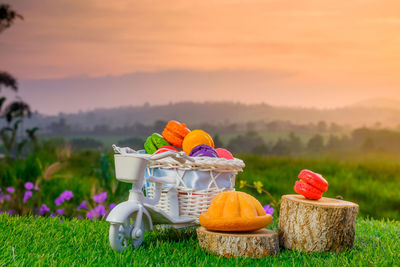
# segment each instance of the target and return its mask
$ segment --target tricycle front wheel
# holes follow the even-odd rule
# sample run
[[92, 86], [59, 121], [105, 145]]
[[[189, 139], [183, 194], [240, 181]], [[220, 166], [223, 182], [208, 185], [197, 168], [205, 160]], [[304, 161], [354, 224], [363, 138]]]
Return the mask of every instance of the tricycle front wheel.
[[112, 248], [117, 251], [122, 251], [131, 246], [138, 247], [142, 244], [144, 237], [145, 230], [143, 222], [140, 222], [138, 229], [134, 229], [138, 212], [135, 212], [130, 216], [126, 219], [124, 223], [111, 223], [109, 231], [109, 241]]

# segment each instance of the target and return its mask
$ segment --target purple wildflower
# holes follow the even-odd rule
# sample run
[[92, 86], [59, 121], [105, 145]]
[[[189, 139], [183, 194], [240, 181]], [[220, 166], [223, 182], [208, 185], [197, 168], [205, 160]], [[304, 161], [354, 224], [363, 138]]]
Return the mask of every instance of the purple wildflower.
[[117, 205], [115, 203], [111, 203], [109, 206], [110, 211]]
[[83, 219], [82, 218], [82, 216], [78, 215], [76, 218], [79, 220]]
[[107, 192], [103, 192], [99, 194], [94, 196], [93, 199], [96, 203], [100, 203], [104, 202], [107, 198]]
[[32, 190], [34, 188], [34, 184], [31, 182], [26, 182], [25, 185], [24, 185], [27, 190]]
[[11, 196], [9, 195], [4, 195], [3, 199], [8, 201], [11, 200]]
[[11, 194], [15, 192], [15, 189], [12, 187], [8, 187], [7, 186], [6, 191]]
[[57, 215], [57, 214], [53, 212], [50, 216], [52, 217], [56, 217]]
[[106, 210], [105, 206], [100, 204], [101, 205], [96, 206], [95, 208], [90, 210], [86, 213], [86, 217], [92, 220], [95, 218], [100, 218], [105, 216], [106, 214]]
[[72, 191], [67, 190], [63, 192], [60, 196], [61, 197], [65, 200], [71, 200], [69, 199], [73, 198], [73, 194]]
[[43, 204], [42, 205], [39, 210], [39, 215], [42, 216], [47, 212], [51, 211], [50, 210], [47, 206], [48, 205]]
[[66, 199], [67, 200], [71, 200], [69, 199], [73, 198], [73, 194], [72, 191], [67, 190], [60, 194], [61, 195], [57, 198], [56, 198], [55, 202], [56, 206], [58, 206], [64, 203]]
[[93, 209], [91, 210], [90, 210], [86, 213], [86, 217], [91, 220], [93, 220], [95, 216], [95, 210]]
[[268, 214], [272, 215], [274, 213], [274, 209], [269, 205], [266, 205], [263, 207], [265, 212]]
[[7, 212], [11, 217], [14, 213], [14, 211], [12, 210], [7, 210]]
[[86, 206], [87, 200], [84, 200], [77, 208], [77, 210], [86, 209], [88, 209], [87, 204]]
[[32, 196], [32, 191], [27, 191], [24, 193], [23, 202], [24, 203], [26, 203]]
[[60, 197], [56, 198], [55, 202], [56, 206], [58, 206], [62, 204], [63, 202], [64, 204], [64, 199]]
[[65, 209], [57, 209], [56, 211], [57, 215], [61, 215], [60, 216], [64, 214]]
[[106, 214], [106, 210], [104, 205], [99, 205], [95, 207], [95, 211], [97, 215], [97, 217], [104, 217]]

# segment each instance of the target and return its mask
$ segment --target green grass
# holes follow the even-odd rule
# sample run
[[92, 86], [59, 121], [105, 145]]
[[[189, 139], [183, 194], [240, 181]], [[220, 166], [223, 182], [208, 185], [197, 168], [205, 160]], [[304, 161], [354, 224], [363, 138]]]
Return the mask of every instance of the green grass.
[[[182, 266], [248, 266], [252, 265], [261, 266], [347, 266], [351, 265], [360, 266], [393, 266], [400, 265], [400, 221], [359, 219], [356, 228], [356, 235], [353, 249], [338, 254], [330, 253], [320, 253], [308, 254], [295, 251], [282, 250], [277, 256], [260, 259], [245, 259], [241, 258], [229, 259], [211, 255], [202, 250], [198, 245], [194, 229], [156, 231], [146, 234], [144, 244], [137, 249], [129, 249], [121, 253], [115, 252], [110, 249], [108, 242], [108, 223], [104, 221], [74, 220], [66, 220], [62, 221], [58, 218], [9, 217], [5, 215], [0, 215], [0, 266], [31, 266], [38, 265], [87, 266], [152, 266], [159, 265]], [[276, 231], [277, 223], [276, 218], [271, 228]]]
[[[323, 196], [335, 198], [339, 195], [346, 200], [358, 203], [360, 207], [360, 216], [369, 216], [377, 219], [382, 218], [388, 218], [400, 220], [400, 162], [376, 158], [372, 160], [365, 160], [361, 161], [351, 160], [340, 161], [336, 159], [313, 159], [281, 157], [266, 157], [243, 155], [237, 156], [245, 161], [246, 165], [243, 172], [239, 174], [236, 180], [238, 186], [240, 180], [245, 180], [251, 184], [255, 181], [259, 180], [264, 184], [264, 188], [270, 192], [278, 201], [282, 195], [295, 193], [293, 187], [299, 172], [303, 169], [309, 169], [322, 174], [329, 181], [329, 189]], [[265, 194], [259, 195], [255, 189], [245, 188], [238, 188], [236, 185], [236, 189], [250, 193], [260, 200], [263, 205], [271, 202], [271, 199]]]

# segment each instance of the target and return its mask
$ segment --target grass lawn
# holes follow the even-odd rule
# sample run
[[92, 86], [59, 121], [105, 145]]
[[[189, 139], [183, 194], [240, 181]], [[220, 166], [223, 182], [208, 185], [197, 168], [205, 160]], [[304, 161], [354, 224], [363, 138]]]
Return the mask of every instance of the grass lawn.
[[[115, 252], [110, 249], [108, 242], [108, 223], [104, 221], [74, 220], [61, 220], [57, 218], [8, 217], [7, 215], [0, 215], [0, 266], [64, 265], [69, 266], [85, 265], [96, 266], [126, 266], [137, 265], [150, 266], [159, 265], [182, 266], [230, 266], [234, 265], [245, 266], [255, 265], [260, 266], [345, 266], [349, 265], [364, 266], [400, 266], [400, 221], [392, 221], [361, 219], [357, 223], [355, 243], [352, 250], [336, 254], [331, 253], [309, 254], [284, 250], [277, 256], [264, 258], [259, 260], [238, 258], [234, 259], [223, 258], [210, 255], [200, 249], [198, 245], [194, 229], [157, 231], [146, 234], [143, 245], [137, 249], [129, 249], [121, 253]], [[276, 231], [277, 225], [277, 218], [271, 228]]]

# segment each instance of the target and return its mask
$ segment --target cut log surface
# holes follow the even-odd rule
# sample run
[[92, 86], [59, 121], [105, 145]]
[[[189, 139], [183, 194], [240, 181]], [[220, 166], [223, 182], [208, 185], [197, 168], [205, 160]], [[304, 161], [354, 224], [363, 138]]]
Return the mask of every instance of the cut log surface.
[[279, 242], [277, 233], [264, 228], [253, 232], [230, 232], [232, 233], [224, 232], [209, 231], [203, 227], [199, 227], [197, 230], [197, 234], [200, 246], [210, 252], [210, 253], [226, 257], [245, 257], [258, 258], [275, 255], [279, 252]]
[[351, 202], [323, 197], [319, 200], [309, 200], [300, 195], [283, 195], [281, 202], [279, 224], [278, 229], [280, 245], [287, 249], [293, 249], [308, 252], [325, 252], [329, 251], [338, 252], [346, 248], [352, 248], [354, 240], [356, 219], [359, 207], [357, 204]]

